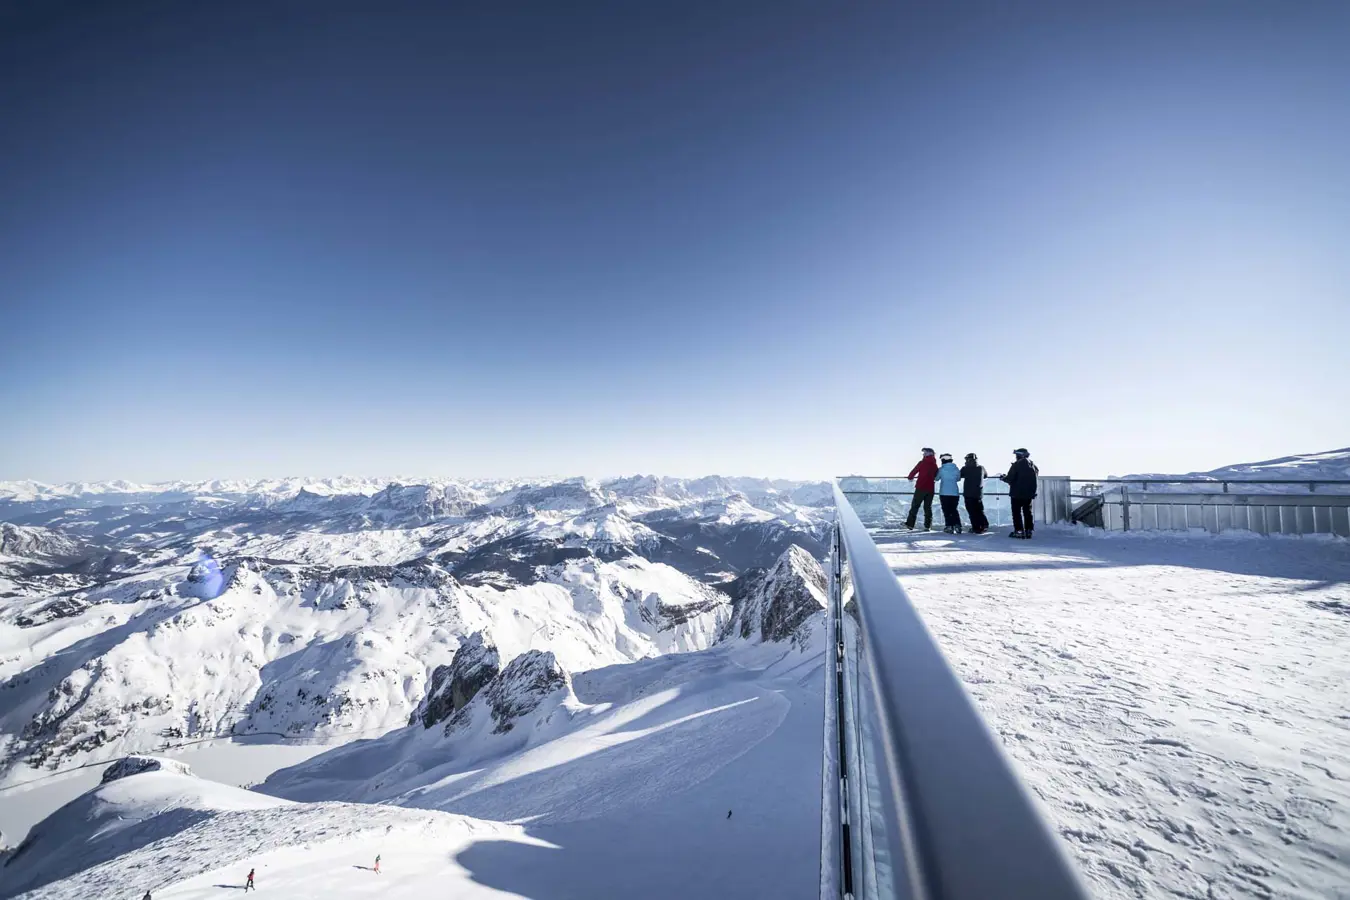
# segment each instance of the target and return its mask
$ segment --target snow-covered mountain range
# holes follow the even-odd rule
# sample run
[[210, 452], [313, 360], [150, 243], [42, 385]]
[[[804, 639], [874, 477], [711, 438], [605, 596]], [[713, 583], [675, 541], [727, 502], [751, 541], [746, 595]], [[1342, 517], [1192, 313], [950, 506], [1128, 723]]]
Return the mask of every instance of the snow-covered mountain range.
[[[529, 849], [540, 842], [509, 822], [615, 821], [632, 802], [677, 794], [721, 771], [734, 771], [737, 788], [801, 805], [780, 841], [810, 860], [812, 779], [797, 779], [788, 791], [756, 784], [782, 767], [743, 757], [797, 755], [807, 767], [817, 748], [824, 575], [819, 562], [832, 513], [827, 485], [751, 479], [633, 477], [609, 481], [505, 482], [352, 479], [138, 484], [0, 484], [0, 791], [28, 791], [56, 774], [107, 766], [104, 783], [63, 806], [30, 832], [0, 837], [0, 896], [99, 897], [125, 893], [123, 874], [147, 865], [155, 891], [219, 865], [316, 841], [342, 845], [397, 838], [402, 862], [409, 846], [435, 838], [425, 877], [439, 887], [445, 875], [444, 848], [489, 838]], [[261, 794], [202, 780], [169, 754], [220, 742], [319, 742], [332, 749], [269, 778]], [[623, 834], [639, 843], [624, 854], [650, 870], [674, 859], [637, 826]], [[385, 803], [377, 814], [332, 800]], [[811, 873], [784, 868], [782, 878], [805, 883]], [[498, 896], [465, 877], [459, 889]]]
[[827, 486], [759, 479], [634, 477], [602, 482], [576, 478], [556, 482], [340, 479], [160, 484], [0, 484], [0, 776], [12, 783], [52, 770], [213, 737], [253, 735], [334, 740], [398, 730], [458, 682], [444, 678], [471, 637], [490, 646], [502, 678], [520, 657], [543, 653], [560, 672], [577, 673], [668, 653], [706, 649], [732, 630], [792, 641], [804, 609], [800, 602], [780, 621], [742, 605], [760, 603], [765, 570], [802, 567], [821, 554], [829, 516]]

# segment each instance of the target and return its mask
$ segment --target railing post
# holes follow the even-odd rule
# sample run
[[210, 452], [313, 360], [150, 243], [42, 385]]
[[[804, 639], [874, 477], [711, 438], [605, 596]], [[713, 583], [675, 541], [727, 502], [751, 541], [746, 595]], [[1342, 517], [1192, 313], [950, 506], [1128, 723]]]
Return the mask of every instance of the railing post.
[[1126, 485], [1122, 485], [1121, 489], [1122, 505], [1123, 531], [1128, 532], [1130, 528], [1129, 506], [1128, 489]]

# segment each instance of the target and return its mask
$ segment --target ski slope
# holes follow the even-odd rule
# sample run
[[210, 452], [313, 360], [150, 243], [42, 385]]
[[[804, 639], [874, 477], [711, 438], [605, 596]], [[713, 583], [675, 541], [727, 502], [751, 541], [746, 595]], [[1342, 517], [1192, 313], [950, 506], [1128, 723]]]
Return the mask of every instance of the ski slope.
[[[294, 846], [280, 849], [256, 859], [255, 888], [260, 896], [291, 898], [393, 898], [411, 900], [452, 897], [462, 900], [517, 897], [521, 896], [476, 883], [468, 870], [454, 861], [456, 855], [475, 844], [473, 832], [457, 835], [447, 829], [398, 834], [395, 853], [384, 853], [379, 874], [373, 871], [374, 855], [384, 842], [361, 839], [340, 840], [312, 847]], [[153, 894], [155, 900], [218, 900], [244, 887], [248, 869], [240, 864], [204, 873]], [[522, 838], [512, 838], [509, 843], [538, 848], [545, 853], [554, 848]]]
[[[578, 674], [569, 709], [542, 706], [535, 720], [522, 717], [508, 735], [474, 735], [476, 756], [457, 755], [460, 745], [418, 725], [380, 739], [353, 743], [271, 777], [261, 794], [168, 771], [126, 776], [81, 797], [34, 828], [32, 845], [0, 872], [0, 899], [41, 881], [25, 900], [113, 900], [153, 889], [155, 900], [216, 897], [242, 887], [248, 868], [256, 867], [259, 894], [289, 898], [430, 897], [525, 897], [547, 900], [629, 897], [658, 900], [692, 897], [770, 896], [790, 900], [814, 897], [818, 886], [822, 663], [820, 622], [812, 622], [813, 640], [797, 643], [733, 641], [699, 653], [670, 655]], [[382, 875], [370, 871], [376, 853], [382, 855]], [[371, 802], [330, 802], [331, 796]]]
[[985, 716], [1041, 799], [1099, 897], [1350, 897], [1350, 592], [1350, 544], [1342, 540], [1241, 537], [1115, 535], [1045, 528], [1030, 542], [1010, 541], [1001, 533], [982, 536], [877, 536], [881, 548]]
[[672, 655], [580, 674], [574, 683], [579, 706], [564, 725], [556, 710], [536, 723], [519, 722], [514, 732], [534, 728], [523, 749], [482, 760], [433, 729], [412, 728], [376, 741], [358, 742], [272, 776], [260, 789], [292, 800], [331, 797], [437, 810], [522, 825], [535, 844], [478, 843], [457, 857], [480, 883], [532, 898], [641, 897], [645, 899], [736, 896], [811, 897], [818, 883], [820, 816], [819, 778], [822, 716], [820, 626], [808, 651], [787, 644], [735, 642], [697, 653]]
[[[522, 834], [521, 828], [440, 813], [335, 803], [297, 804], [171, 771], [154, 771], [131, 776], [100, 786], [60, 810], [34, 830], [31, 842], [0, 871], [0, 897], [22, 896], [27, 900], [98, 900], [141, 896], [149, 889], [157, 899], [214, 897], [243, 888], [248, 871], [254, 868], [257, 893], [290, 898], [396, 896], [417, 897], [450, 895], [469, 898], [511, 896], [476, 884], [454, 856], [482, 840], [534, 848], [539, 842]], [[389, 860], [377, 876], [372, 867], [377, 853]]]

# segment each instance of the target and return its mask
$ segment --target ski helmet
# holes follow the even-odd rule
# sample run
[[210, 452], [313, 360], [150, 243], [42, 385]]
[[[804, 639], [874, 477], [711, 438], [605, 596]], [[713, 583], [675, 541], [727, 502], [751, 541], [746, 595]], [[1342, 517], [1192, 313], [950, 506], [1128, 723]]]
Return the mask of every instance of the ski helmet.
[[1014, 451], [1015, 456], [1020, 458], [1029, 456], [1029, 451], [1025, 448], [1019, 448]]
[[930, 447], [922, 447], [922, 452], [925, 456], [934, 455], [935, 451]]
[[940, 456], [940, 460], [945, 463], [947, 462], [951, 462], [953, 458], [950, 453], [942, 453]]
[[967, 453], [965, 456], [965, 460], [972, 463], [977, 461], [977, 455], [974, 453]]

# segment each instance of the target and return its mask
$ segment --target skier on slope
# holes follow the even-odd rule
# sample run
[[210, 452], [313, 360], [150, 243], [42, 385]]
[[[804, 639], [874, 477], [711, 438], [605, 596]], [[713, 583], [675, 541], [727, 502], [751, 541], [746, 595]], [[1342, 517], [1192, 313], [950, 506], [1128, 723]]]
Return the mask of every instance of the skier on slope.
[[143, 900], [153, 900], [152, 896], [151, 891], [147, 890], [142, 899]]
[[250, 890], [256, 891], [256, 886], [254, 882], [255, 870], [251, 868], [247, 876], [245, 888], [246, 893]]
[[940, 458], [942, 464], [938, 470], [939, 494], [944, 520], [944, 533], [959, 534], [962, 530], [962, 524], [959, 513], [958, 505], [960, 494], [960, 474], [949, 453], [943, 453]]
[[923, 456], [908, 475], [908, 480], [915, 482], [915, 490], [905, 526], [911, 530], [915, 529], [919, 507], [923, 505], [924, 515], [924, 531], [931, 530], [932, 520], [932, 502], [935, 486], [934, 480], [938, 469], [933, 448], [926, 447], [922, 449]]
[[961, 469], [959, 474], [963, 480], [965, 502], [972, 533], [983, 534], [989, 529], [989, 522], [985, 513], [983, 501], [983, 482], [988, 476], [984, 467], [978, 464], [978, 458], [973, 452], [965, 455], [965, 464]]
[[380, 874], [380, 867], [381, 857], [378, 853], [374, 863], [374, 871], [376, 874]]
[[999, 477], [1009, 485], [1014, 530], [1009, 537], [1029, 539], [1033, 536], [1034, 524], [1031, 504], [1037, 493], [1038, 469], [1029, 457], [1029, 452], [1023, 447], [1014, 451], [1015, 459], [1007, 474]]

